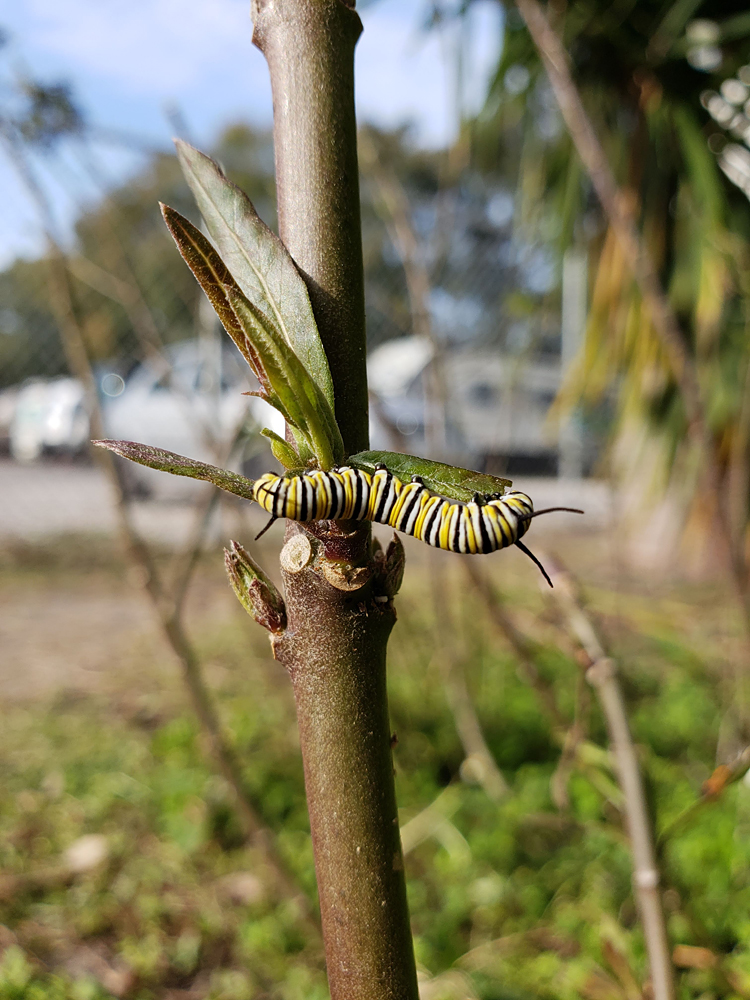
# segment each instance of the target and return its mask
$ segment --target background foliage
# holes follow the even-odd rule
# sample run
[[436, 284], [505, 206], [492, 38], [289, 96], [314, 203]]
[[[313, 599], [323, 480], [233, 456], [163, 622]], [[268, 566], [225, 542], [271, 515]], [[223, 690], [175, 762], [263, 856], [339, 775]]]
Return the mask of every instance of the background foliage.
[[[301, 931], [293, 903], [274, 900], [258, 858], [243, 843], [226, 786], [207, 766], [199, 734], [174, 680], [171, 660], [154, 641], [142, 638], [126, 650], [120, 671], [99, 693], [63, 692], [51, 701], [8, 708], [0, 744], [3, 773], [0, 908], [4, 950], [0, 996], [80, 998], [112, 995], [94, 982], [109, 967], [116, 995], [139, 997], [325, 997], [321, 956]], [[402, 823], [435, 801], [439, 818], [406, 856], [411, 908], [426, 996], [440, 998], [631, 997], [645, 974], [643, 944], [630, 886], [630, 858], [602, 720], [579, 683], [579, 667], [562, 649], [556, 614], [543, 604], [533, 577], [522, 570], [503, 599], [521, 625], [540, 619], [543, 642], [536, 663], [565, 720], [577, 719], [588, 736], [567, 777], [568, 805], [555, 806], [549, 784], [560, 762], [560, 739], [532, 689], [519, 679], [514, 658], [480, 612], [456, 561], [447, 556], [450, 626], [461, 639], [461, 659], [492, 751], [512, 789], [499, 805], [458, 775], [463, 754], [445, 698], [433, 609], [424, 598], [428, 568], [414, 543], [391, 654], [391, 709]], [[723, 596], [702, 586], [644, 590], [642, 581], [614, 582], [589, 564], [590, 596], [600, 622], [625, 671], [627, 700], [659, 832], [693, 802], [710, 771], [732, 687], [713, 635]], [[191, 614], [225, 722], [244, 763], [244, 778], [306, 893], [314, 895], [314, 880], [291, 691], [258, 630], [227, 593], [227, 616]], [[680, 978], [680, 998], [749, 997], [747, 787], [740, 782], [668, 839], [662, 854], [671, 945], [688, 945]], [[5, 552], [0, 589], [51, 586], [124, 588], [116, 555], [90, 545], [52, 549]], [[108, 857], [89, 871], [56, 882], [53, 875], [71, 844], [92, 832], [107, 838]], [[213, 554], [203, 568], [201, 590], [225, 588]]]

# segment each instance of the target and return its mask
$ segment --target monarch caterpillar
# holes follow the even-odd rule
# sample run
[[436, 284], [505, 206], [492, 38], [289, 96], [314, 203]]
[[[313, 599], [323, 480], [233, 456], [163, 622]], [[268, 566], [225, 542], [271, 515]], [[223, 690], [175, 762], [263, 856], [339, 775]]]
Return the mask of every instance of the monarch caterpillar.
[[428, 490], [419, 476], [413, 476], [411, 482], [403, 483], [382, 464], [377, 464], [372, 475], [362, 470], [349, 467], [336, 468], [329, 472], [315, 471], [289, 476], [279, 476], [269, 472], [254, 483], [254, 499], [272, 516], [264, 531], [279, 517], [303, 522], [323, 519], [342, 520], [367, 520], [385, 524], [438, 548], [458, 553], [485, 554], [515, 544], [535, 562], [551, 586], [551, 581], [538, 560], [520, 541], [535, 516], [555, 510], [572, 510], [568, 508], [553, 508], [535, 513], [531, 499], [523, 492], [513, 491], [503, 494], [475, 495], [470, 503], [454, 501]]

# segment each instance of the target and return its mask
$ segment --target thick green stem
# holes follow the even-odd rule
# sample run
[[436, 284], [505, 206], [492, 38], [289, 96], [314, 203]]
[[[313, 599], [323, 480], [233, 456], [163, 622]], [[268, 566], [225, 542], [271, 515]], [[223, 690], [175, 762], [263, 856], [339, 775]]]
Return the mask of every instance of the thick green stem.
[[267, 58], [273, 91], [277, 199], [280, 236], [305, 278], [335, 387], [335, 412], [348, 455], [368, 448], [368, 412], [363, 278], [353, 66], [354, 47], [362, 29], [358, 15], [340, 0], [253, 0], [254, 42]]
[[[332, 1000], [418, 1000], [396, 805], [385, 677], [386, 644], [396, 616], [372, 552], [369, 525], [338, 526], [320, 523], [308, 531], [290, 522], [281, 561], [286, 594], [287, 630], [274, 639], [275, 656], [289, 669], [295, 694]], [[353, 85], [353, 53], [362, 26], [355, 11], [340, 0], [254, 0], [255, 42], [267, 57], [273, 90], [279, 233], [305, 278], [333, 377], [336, 416], [348, 455], [368, 446], [363, 277]]]
[[275, 656], [290, 670], [296, 702], [331, 995], [334, 1000], [416, 1000], [417, 993], [394, 784], [386, 689], [385, 658], [387, 640], [396, 618], [391, 604], [374, 601], [372, 569], [368, 558], [369, 538], [358, 531], [355, 544], [362, 549], [359, 569], [327, 559], [324, 542], [295, 527], [289, 535], [281, 559], [289, 627], [275, 643]]

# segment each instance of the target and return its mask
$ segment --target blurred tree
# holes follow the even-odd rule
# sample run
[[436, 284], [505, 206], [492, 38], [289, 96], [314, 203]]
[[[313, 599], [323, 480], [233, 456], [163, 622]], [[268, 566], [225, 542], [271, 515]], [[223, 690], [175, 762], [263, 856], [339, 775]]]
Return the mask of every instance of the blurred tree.
[[[750, 212], [746, 197], [723, 177], [715, 156], [724, 140], [700, 103], [706, 89], [717, 88], [750, 58], [750, 19], [737, 2], [687, 3], [644, 0], [616, 3], [574, 0], [548, 5], [547, 14], [570, 55], [575, 81], [622, 189], [635, 206], [643, 234], [698, 365], [708, 416], [722, 456], [725, 485], [737, 538], [746, 535], [748, 519], [748, 463], [750, 408], [750, 353], [747, 268]], [[695, 455], [687, 443], [685, 413], [663, 351], [612, 233], [608, 231], [559, 115], [536, 50], [516, 10], [508, 4], [504, 50], [485, 106], [471, 130], [473, 157], [484, 170], [495, 166], [515, 175], [517, 190], [516, 220], [521, 232], [553, 237], [562, 251], [573, 245], [587, 250], [594, 264], [590, 310], [585, 346], [562, 391], [560, 405], [591, 404], [614, 392], [618, 403], [614, 425], [616, 468], [645, 486], [676, 487], [695, 528], [712, 524], [700, 502]]]
[[[161, 199], [196, 217], [195, 206], [173, 155], [154, 153], [137, 176], [111, 191], [97, 169], [96, 151], [85, 129], [85, 119], [74, 109], [68, 89], [58, 85], [48, 88], [20, 85], [21, 89], [31, 91], [28, 101], [16, 102], [12, 122], [7, 115], [3, 126], [12, 129], [25, 150], [44, 154], [53, 173], [62, 166], [56, 160], [63, 137], [68, 156], [74, 155], [101, 190], [101, 199], [82, 211], [75, 226], [71, 263], [76, 279], [76, 291], [93, 360], [139, 358], [142, 354], [143, 335], [169, 343], [195, 334], [199, 296], [193, 281], [176, 253], [157, 206]], [[0, 386], [10, 385], [32, 375], [53, 376], [67, 371], [46, 291], [48, 261], [43, 257], [35, 260], [16, 260], [0, 274]], [[214, 151], [235, 181], [248, 191], [265, 219], [274, 222], [275, 209], [271, 134], [234, 124], [222, 134]]]

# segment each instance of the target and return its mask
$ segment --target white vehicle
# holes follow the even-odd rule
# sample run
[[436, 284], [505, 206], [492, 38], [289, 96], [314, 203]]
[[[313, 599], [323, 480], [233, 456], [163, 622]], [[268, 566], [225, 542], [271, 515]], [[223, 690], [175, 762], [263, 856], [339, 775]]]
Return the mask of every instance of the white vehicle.
[[[229, 345], [223, 346], [218, 341], [195, 341], [182, 342], [168, 350], [169, 367], [160, 366], [157, 361], [143, 362], [125, 379], [114, 373], [105, 374], [98, 380], [104, 396], [104, 417], [107, 437], [149, 444], [212, 464], [221, 463], [223, 449], [246, 419], [256, 430], [265, 425], [283, 434], [283, 421], [273, 409], [260, 399], [241, 394], [257, 387], [254, 377], [237, 351]], [[163, 498], [181, 496], [193, 486], [192, 481], [168, 476], [140, 466], [128, 466], [128, 480]], [[264, 444], [270, 468], [274, 463]], [[233, 464], [237, 468], [242, 458], [241, 454]]]
[[28, 463], [36, 461], [46, 452], [77, 454], [84, 450], [89, 434], [89, 421], [84, 404], [84, 395], [80, 382], [71, 378], [62, 377], [50, 380], [32, 380], [18, 390], [9, 432], [11, 456], [19, 462]]
[[[254, 453], [265, 471], [275, 466], [266, 441], [251, 433], [267, 426], [283, 435], [283, 419], [266, 403], [255, 397], [243, 396], [243, 392], [257, 388], [257, 382], [236, 349], [213, 338], [179, 343], [168, 350], [164, 361], [150, 360], [138, 364], [126, 378], [113, 369], [99, 368], [96, 374], [107, 437], [143, 442], [214, 464], [222, 462], [226, 445], [244, 423], [252, 444], [236, 456], [235, 467]], [[91, 433], [82, 385], [73, 378], [36, 379], [2, 394], [8, 400], [9, 446], [13, 459], [30, 464], [48, 453], [80, 454], [86, 450]], [[190, 480], [179, 480], [129, 463], [124, 466], [128, 483], [161, 497], [180, 496], [193, 485]]]

